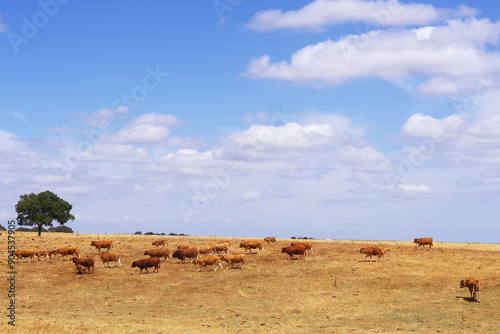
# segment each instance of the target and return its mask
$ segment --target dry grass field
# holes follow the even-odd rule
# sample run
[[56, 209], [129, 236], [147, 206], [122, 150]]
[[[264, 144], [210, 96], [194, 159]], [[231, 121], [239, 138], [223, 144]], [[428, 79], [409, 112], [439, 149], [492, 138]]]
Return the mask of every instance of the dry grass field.
[[[228, 269], [204, 272], [191, 264], [180, 264], [178, 260], [162, 261], [159, 273], [139, 274], [139, 269], [130, 267], [133, 261], [144, 258], [143, 251], [154, 248], [150, 242], [162, 238], [157, 236], [105, 235], [44, 233], [42, 237], [26, 232], [16, 234], [17, 249], [47, 250], [78, 245], [82, 257], [92, 256], [96, 261], [95, 274], [75, 275], [72, 261], [51, 260], [47, 262], [16, 263], [16, 333], [320, 333], [500, 333], [500, 244], [464, 244], [435, 242], [435, 249], [418, 249], [411, 242], [381, 241], [332, 241], [314, 240], [314, 255], [301, 260], [289, 260], [287, 255], [280, 253], [282, 246], [289, 245], [291, 240], [279, 239], [276, 245], [264, 245], [264, 251], [259, 254], [248, 255], [247, 269]], [[122, 267], [103, 268], [96, 249], [90, 246], [91, 240], [113, 240], [114, 250], [121, 253]], [[179, 245], [200, 245], [229, 239], [232, 243], [231, 253], [240, 252], [238, 238], [189, 237], [166, 237], [171, 252]], [[7, 264], [7, 240], [4, 231], [1, 236], [0, 259], [3, 315], [8, 305], [6, 276]], [[385, 261], [367, 262], [358, 249], [367, 245], [391, 247], [393, 252]], [[470, 277], [480, 279], [483, 284], [481, 303], [471, 302], [468, 289], [459, 289], [459, 280]], [[8, 318], [4, 316], [0, 325], [0, 333], [8, 332], [11, 328], [7, 324]]]

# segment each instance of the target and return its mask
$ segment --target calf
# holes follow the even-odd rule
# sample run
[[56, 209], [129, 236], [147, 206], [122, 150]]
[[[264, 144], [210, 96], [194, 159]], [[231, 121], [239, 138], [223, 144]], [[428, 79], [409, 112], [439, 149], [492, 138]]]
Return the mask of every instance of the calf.
[[17, 260], [19, 260], [26, 257], [27, 258], [29, 263], [33, 258], [34, 260], [35, 252], [34, 250], [18, 250], [14, 252], [14, 254], [17, 258]]
[[264, 241], [268, 243], [268, 244], [272, 243], [276, 243], [276, 238], [274, 237], [267, 237], [263, 239], [265, 240]]
[[106, 248], [106, 251], [109, 252], [112, 247], [112, 241], [108, 240], [104, 240], [102, 241], [92, 241], [90, 245], [93, 246], [95, 246], [98, 250], [99, 253], [101, 253], [101, 248]]
[[264, 250], [262, 245], [262, 241], [247, 241], [240, 243], [240, 248], [244, 248], [246, 250], [244, 251], [249, 250], [251, 254], [252, 253], [252, 249]]
[[38, 261], [41, 261], [41, 258], [47, 258], [48, 261], [49, 257], [49, 251], [38, 251], [33, 254], [37, 257]]
[[181, 262], [181, 263], [185, 263], [185, 259], [187, 258], [191, 258], [193, 259], [198, 257], [198, 249], [196, 248], [191, 248], [189, 249], [179, 249], [175, 251], [172, 255], [172, 258], [176, 258], [182, 261]]
[[99, 253], [99, 255], [102, 261], [102, 268], [103, 268], [105, 263], [107, 263], [109, 268], [110, 266], [110, 262], [112, 262], [114, 263], [113, 268], [116, 264], [116, 262], [118, 262], [121, 268], [120, 253], [118, 252], [111, 252], [109, 253]]
[[368, 256], [370, 256], [370, 263], [372, 260], [372, 256], [377, 256], [377, 262], [379, 261], [380, 257], [382, 257], [383, 256], [386, 261], [386, 259], [384, 249], [379, 247], [364, 247], [366, 248], [361, 248], [360, 251], [361, 254], [365, 254], [365, 262]]
[[63, 256], [64, 257], [72, 255], [74, 256], [75, 254], [77, 257], [81, 257], [79, 255], [79, 248], [77, 247], [70, 247], [66, 248], [62, 248], [55, 250], [56, 254], [60, 254], [61, 256], [61, 261]]
[[152, 245], [157, 247], [161, 246], [165, 247], [166, 243], [166, 241], [164, 238], [163, 240], [159, 240], [155, 241], [152, 242]]
[[154, 249], [152, 250], [148, 250], [144, 252], [144, 255], [148, 255], [151, 257], [156, 257], [161, 258], [163, 257], [166, 262], [167, 258], [170, 260], [169, 250], [167, 249]]
[[80, 265], [88, 269], [88, 270], [90, 274], [90, 269], [92, 269], [92, 273], [94, 273], [94, 260], [91, 258], [81, 258], [73, 257], [73, 263], [75, 263], [75, 265]]
[[245, 254], [237, 254], [233, 255], [223, 255], [221, 258], [221, 260], [225, 261], [227, 264], [228, 265], [226, 269], [229, 269], [229, 263], [231, 266], [231, 268], [234, 268], [234, 263], [243, 263], [242, 268], [243, 269], [245, 269], [246, 262], [246, 258], [247, 259]]
[[145, 269], [147, 274], [148, 273], [149, 273], [147, 268], [154, 267], [153, 274], [156, 270], [157, 274], [159, 271], [160, 263], [160, 259], [157, 257], [153, 257], [151, 258], [138, 260], [133, 262], [132, 264], [132, 268], [136, 267], [140, 268], [140, 273], [141, 275], [143, 269]]
[[79, 264], [78, 263], [75, 267], [75, 273], [78, 274], [82, 275], [85, 271], [86, 269], [88, 272], [88, 268], [85, 267]]
[[465, 280], [461, 280], [460, 283], [460, 288], [463, 288], [468, 287], [469, 290], [471, 295], [471, 300], [476, 300], [478, 304], [480, 301], [481, 282], [479, 280], [473, 279], [467, 279]]
[[214, 271], [218, 270], [217, 269], [217, 264], [222, 269], [221, 261], [219, 257], [217, 256], [205, 256], [193, 260], [193, 264], [195, 265], [199, 264], [200, 266], [199, 270], [198, 268], [198, 273], [204, 265], [206, 272], [207, 270], [207, 265], [215, 265], [215, 267]]
[[429, 245], [429, 248], [432, 248], [433, 244], [433, 239], [432, 237], [428, 237], [426, 238], [416, 238], [414, 239], [414, 243], [417, 244], [417, 248], [418, 246], [422, 246], [424, 249], [425, 247], [425, 245]]
[[290, 259], [293, 259], [293, 255], [300, 255], [303, 257], [305, 256], [306, 248], [304, 245], [291, 245], [293, 246], [283, 247], [281, 253], [287, 253], [290, 257]]

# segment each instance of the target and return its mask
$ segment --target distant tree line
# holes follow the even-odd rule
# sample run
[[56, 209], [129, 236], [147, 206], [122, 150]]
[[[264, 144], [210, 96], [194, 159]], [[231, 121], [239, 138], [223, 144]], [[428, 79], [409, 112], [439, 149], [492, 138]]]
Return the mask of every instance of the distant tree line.
[[311, 237], [298, 237], [292, 236], [291, 239], [315, 239]]
[[[42, 232], [50, 232], [69, 233], [74, 233], [74, 232], [71, 228], [67, 226], [62, 225], [60, 226], [54, 227], [50, 227], [47, 229], [43, 228], [42, 226], [41, 231]], [[35, 226], [31, 228], [24, 227], [20, 227], [15, 230], [17, 231], [22, 232], [39, 232], [39, 227]]]
[[[172, 233], [167, 234], [169, 236], [188, 236], [187, 234], [181, 233], [176, 233], [170, 232]], [[162, 236], [166, 235], [165, 233], [157, 233], [151, 232], [147, 232], [143, 234], [146, 235], [162, 235]], [[133, 234], [135, 235], [143, 235], [141, 231], [138, 231]]]

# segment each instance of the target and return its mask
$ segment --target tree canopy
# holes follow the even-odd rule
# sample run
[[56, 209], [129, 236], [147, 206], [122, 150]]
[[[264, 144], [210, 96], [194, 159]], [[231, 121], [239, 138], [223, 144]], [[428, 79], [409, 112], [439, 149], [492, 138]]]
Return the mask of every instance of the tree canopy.
[[40, 237], [43, 225], [53, 227], [52, 223], [55, 219], [61, 226], [70, 220], [74, 221], [75, 217], [70, 212], [73, 206], [50, 191], [45, 191], [38, 194], [31, 193], [27, 195], [21, 195], [19, 200], [15, 207], [17, 215], [17, 221], [18, 225], [31, 226], [38, 225], [38, 234]]

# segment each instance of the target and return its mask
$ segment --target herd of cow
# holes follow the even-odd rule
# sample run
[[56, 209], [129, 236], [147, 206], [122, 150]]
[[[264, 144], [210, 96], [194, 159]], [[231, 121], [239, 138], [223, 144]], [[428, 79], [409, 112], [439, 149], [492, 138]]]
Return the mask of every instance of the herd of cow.
[[[239, 247], [244, 249], [243, 253], [229, 254], [230, 248], [230, 241], [222, 242], [194, 247], [179, 245], [172, 254], [172, 258], [179, 259], [182, 264], [188, 259], [195, 265], [200, 265], [199, 272], [204, 266], [205, 272], [208, 266], [214, 266], [214, 272], [218, 267], [222, 269], [222, 261], [227, 263], [226, 269], [234, 268], [234, 264], [240, 264], [241, 269], [245, 269], [247, 257], [244, 252], [249, 251], [252, 255], [252, 249], [263, 250], [263, 241], [245, 241], [240, 243]], [[50, 260], [51, 258], [73, 256], [72, 260], [75, 265], [75, 273], [80, 274], [94, 272], [94, 258], [80, 258], [78, 247], [68, 247], [49, 251], [18, 250], [14, 253], [18, 260], [24, 258], [32, 259], [37, 258], [39, 262], [44, 258]], [[149, 274], [148, 268], [154, 268], [153, 273], [159, 271], [161, 258], [170, 260], [170, 251], [166, 248], [156, 248], [143, 252], [150, 257], [132, 262], [132, 268], [140, 268], [140, 275], [144, 269]], [[90, 245], [97, 248], [99, 256], [102, 262], [102, 268], [106, 263], [109, 268], [112, 261], [114, 267], [117, 261], [121, 267], [120, 252], [109, 252], [113, 246], [111, 239], [101, 241], [92, 241]], [[309, 252], [313, 255], [313, 243], [309, 241], [293, 242], [287, 247], [282, 247], [281, 252], [289, 255], [290, 259], [294, 259], [294, 255], [304, 256]], [[471, 299], [480, 302], [481, 281], [473, 279], [469, 279], [460, 281], [460, 288], [469, 288]], [[361, 248], [359, 252], [365, 255], [365, 261], [369, 257], [372, 262], [372, 256], [377, 256], [377, 262], [382, 256], [386, 261], [386, 255], [391, 253], [391, 248], [372, 247]], [[426, 238], [415, 238], [414, 243], [425, 248], [426, 245], [433, 248], [433, 237]], [[166, 239], [151, 242], [154, 247], [166, 247]], [[276, 237], [268, 237], [263, 240], [269, 244], [276, 243]], [[100, 251], [106, 249], [105, 253]]]

